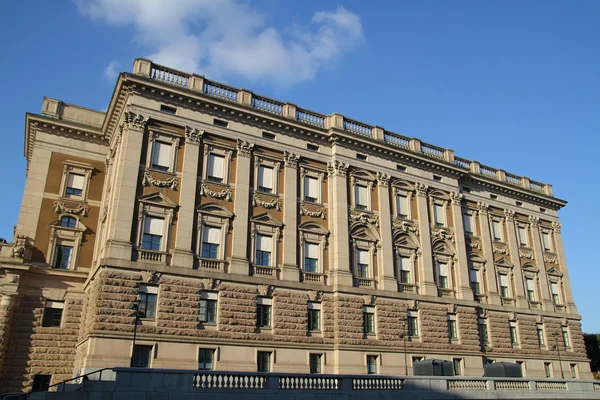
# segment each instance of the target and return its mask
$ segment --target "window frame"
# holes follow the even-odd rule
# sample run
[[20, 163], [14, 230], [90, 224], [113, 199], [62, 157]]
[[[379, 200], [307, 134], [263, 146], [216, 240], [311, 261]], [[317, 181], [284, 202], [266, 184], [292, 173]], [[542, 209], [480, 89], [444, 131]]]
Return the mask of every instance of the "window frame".
[[[272, 372], [272, 368], [273, 352], [269, 351], [257, 350], [256, 352], [256, 356], [257, 372], [267, 373]], [[265, 360], [260, 358], [266, 356], [266, 360]]]
[[[218, 292], [202, 291], [200, 295], [199, 308], [199, 313], [198, 318], [200, 323], [204, 325], [216, 325], [218, 318]], [[213, 320], [210, 319], [210, 312], [211, 304], [214, 308], [212, 313], [213, 315]], [[207, 309], [203, 317], [203, 308]], [[205, 306], [202, 305], [205, 304]]]
[[[257, 298], [256, 303], [256, 326], [258, 330], [272, 329], [273, 321], [273, 317], [272, 313], [273, 311], [272, 302], [272, 298], [268, 297], [261, 297], [263, 296]], [[267, 323], [265, 325], [264, 323], [266, 319]]]
[[[362, 279], [374, 279], [373, 275], [372, 266], [372, 255], [371, 248], [367, 249], [362, 246], [356, 246], [354, 253], [354, 261], [356, 277]], [[359, 262], [359, 253], [366, 253], [367, 255], [368, 264], [364, 264]], [[367, 276], [361, 276], [360, 272], [362, 267], [366, 265], [365, 271]]]
[[447, 320], [449, 340], [452, 342], [458, 342], [459, 340], [459, 332], [457, 319], [457, 315], [455, 314], [447, 314]]
[[[495, 217], [491, 217], [490, 220], [490, 226], [491, 236], [492, 242], [497, 243], [505, 243], [505, 238], [504, 225], [502, 219], [503, 218]], [[495, 224], [498, 224], [498, 232], [496, 232], [496, 229], [494, 228]], [[496, 234], [500, 235], [496, 237]]]
[[[58, 220], [53, 221], [50, 225], [50, 236], [48, 244], [48, 249], [46, 253], [46, 263], [54, 269], [59, 269], [54, 266], [55, 262], [57, 247], [60, 246], [70, 246], [72, 249], [68, 268], [61, 270], [77, 270], [80, 248], [83, 241], [85, 231], [87, 230], [86, 226], [81, 223], [79, 218], [71, 214], [60, 214]], [[60, 226], [61, 219], [65, 217], [75, 218], [76, 222], [76, 228]]]
[[[302, 166], [300, 169], [301, 175], [300, 192], [300, 196], [301, 202], [318, 205], [323, 205], [324, 203], [323, 190], [325, 174], [324, 172]], [[306, 179], [308, 178], [317, 180], [317, 197], [315, 202], [307, 200], [306, 185]]]
[[[322, 321], [321, 302], [307, 302], [307, 312], [308, 332], [322, 332]], [[314, 323], [315, 319], [314, 313], [316, 315], [316, 329]]]
[[562, 327], [561, 325], [561, 334], [563, 342], [564, 348], [568, 350], [569, 349], [571, 348], [571, 344], [570, 331], [568, 326], [563, 325]]
[[461, 358], [453, 358], [452, 363], [453, 361], [453, 367], [454, 375], [457, 376], [462, 376], [462, 372], [463, 368], [462, 369], [463, 359]]
[[363, 332], [365, 336], [371, 336], [376, 335], [377, 330], [376, 325], [376, 311], [375, 306], [363, 306]]
[[138, 198], [139, 203], [138, 208], [138, 222], [136, 242], [138, 251], [154, 251], [141, 248], [142, 246], [146, 218], [149, 217], [164, 219], [163, 226], [163, 234], [161, 244], [161, 249], [157, 252], [168, 254], [171, 236], [171, 229], [174, 217], [174, 210], [178, 205], [160, 193], [153, 193]]
[[543, 323], [536, 323], [536, 334], [538, 342], [538, 345], [540, 349], [546, 349], [546, 338], [545, 331]]
[[[158, 303], [159, 287], [156, 285], [140, 284], [138, 289], [139, 291], [139, 296], [137, 300], [138, 307], [138, 311], [144, 312], [143, 319], [156, 319], [158, 312]], [[148, 315], [148, 301], [149, 297], [154, 299], [153, 315], [151, 316]], [[146, 295], [144, 300], [143, 294]], [[141, 305], [146, 304], [143, 306]]]
[[[45, 328], [59, 328], [59, 329], [63, 327], [63, 321], [65, 313], [64, 311], [65, 305], [65, 301], [60, 301], [50, 300], [46, 299], [45, 302], [43, 311], [42, 315], [41, 326]], [[52, 311], [47, 314], [46, 310], [60, 310], [60, 315], [58, 325], [55, 325], [56, 320], [55, 315], [56, 311]]]
[[489, 328], [487, 318], [478, 318], [478, 333], [479, 339], [481, 343], [489, 344], [490, 342]]
[[367, 354], [365, 357], [365, 362], [367, 369], [367, 374], [370, 375], [376, 375], [378, 374], [379, 366], [379, 356], [377, 355], [371, 354]]
[[[80, 201], [85, 202], [88, 198], [90, 182], [93, 173], [96, 168], [90, 164], [69, 160], [63, 161], [63, 170], [60, 189], [59, 193], [62, 198], [74, 201]], [[81, 195], [67, 194], [68, 178], [70, 174], [81, 175], [84, 179]]]
[[[278, 268], [279, 254], [279, 243], [281, 235], [282, 224], [278, 221], [275, 220], [266, 213], [264, 213], [251, 220], [251, 247], [252, 263], [253, 267], [271, 268], [275, 269]], [[257, 244], [259, 236], [267, 236], [271, 237], [271, 254], [270, 261], [268, 266], [261, 265], [257, 263]], [[264, 220], [268, 218], [268, 222]]]
[[511, 343], [512, 346], [519, 346], [519, 334], [517, 321], [509, 321], [509, 331]]
[[[205, 371], [212, 371], [216, 369], [215, 367], [216, 355], [216, 349], [212, 348], [204, 348], [200, 347], [197, 354], [198, 360], [197, 358], [198, 364], [198, 370]], [[207, 365], [206, 359], [203, 363], [202, 361], [202, 354], [207, 355], [205, 354], [210, 354], [210, 368], [206, 368], [206, 363]], [[204, 365], [204, 368], [201, 366]]]
[[[550, 280], [550, 294], [553, 305], [558, 306], [564, 306], [563, 296], [562, 295], [562, 289], [560, 281], [556, 280]], [[554, 284], [556, 288], [556, 293], [554, 293]]]
[[[203, 173], [202, 174], [203, 181], [212, 184], [228, 186], [230, 185], [231, 163], [233, 155], [233, 149], [228, 148], [219, 146], [212, 143], [204, 143], [204, 153], [202, 169]], [[224, 158], [223, 173], [223, 182], [218, 182], [211, 180], [208, 174], [209, 161], [210, 155], [220, 156]]]
[[[470, 210], [463, 210], [462, 216], [463, 218], [463, 227], [465, 235], [471, 237], [478, 237], [477, 222], [476, 211], [472, 210], [468, 209]], [[465, 223], [466, 219], [467, 221], [468, 219], [471, 230], [471, 232], [467, 231]]]
[[[504, 299], [512, 299], [512, 292], [511, 277], [509, 273], [500, 273], [500, 272], [497, 274], [498, 278], [498, 286], [500, 290], [500, 297]], [[502, 285], [502, 277], [505, 277], [507, 285], [505, 286]], [[506, 292], [506, 297], [503, 292], [503, 287], [507, 288]]]
[[516, 225], [517, 237], [518, 245], [519, 247], [530, 248], [531, 244], [530, 236], [529, 231], [527, 224], [521, 223], [517, 223]]
[[[142, 344], [136, 343], [132, 349], [132, 367], [141, 368], [151, 368], [152, 360], [153, 359], [154, 345]], [[147, 358], [148, 358], [146, 367], [140, 364], [136, 366], [136, 349], [143, 349], [148, 351]], [[143, 353], [141, 353], [139, 361], [143, 361]]]
[[[418, 311], [414, 310], [408, 310], [407, 315], [407, 330], [406, 332], [409, 338], [419, 338], [419, 324]], [[413, 323], [414, 321], [414, 325], [413, 327]]]
[[[439, 197], [433, 195], [429, 197], [429, 210], [431, 218], [430, 219], [430, 225], [433, 227], [444, 228], [448, 228], [448, 205], [449, 201], [447, 199]], [[441, 207], [443, 221], [441, 222], [436, 221], [436, 207]]]
[[[554, 244], [553, 235], [551, 230], [543, 229], [541, 231], [541, 240], [542, 248], [545, 253], [554, 253]], [[547, 237], [548, 241], [548, 243], [546, 243], [545, 236]]]
[[547, 378], [552, 378], [553, 372], [553, 367], [552, 362], [544, 362], [544, 369], [546, 377]]
[[[173, 175], [176, 173], [177, 159], [181, 137], [175, 132], [165, 129], [152, 126], [154, 127], [149, 127], [148, 142], [145, 167], [147, 171], [154, 171], [160, 173]], [[153, 159], [155, 142], [160, 142], [171, 146], [169, 165], [167, 170], [158, 169], [153, 167]]]
[[[414, 191], [410, 190], [397, 186], [392, 186], [392, 192], [393, 196], [392, 209], [394, 217], [392, 218], [399, 218], [405, 220], [413, 220], [412, 211], [412, 199], [414, 195]], [[406, 216], [402, 216], [400, 213], [399, 201], [399, 197], [404, 197], [406, 202], [407, 212]]]
[[[351, 208], [357, 211], [362, 212], [373, 212], [373, 207], [372, 194], [374, 186], [374, 178], [364, 171], [354, 171], [351, 175], [350, 181], [351, 183], [350, 198], [351, 204]], [[366, 201], [365, 208], [359, 208], [357, 202], [357, 186], [365, 187], [366, 191]]]
[[198, 258], [203, 258], [202, 253], [204, 233], [204, 229], [207, 227], [216, 228], [221, 230], [220, 235], [219, 253], [217, 259], [210, 259], [213, 260], [221, 261], [225, 260], [227, 252], [227, 241], [233, 215], [233, 213], [219, 205], [212, 203], [205, 203], [197, 208], [197, 223], [196, 254]]
[[323, 353], [309, 353], [309, 373], [312, 374], [318, 374], [322, 373], [322, 369], [324, 356]]
[[[254, 179], [253, 190], [254, 194], [261, 195], [269, 195], [277, 197], [280, 195], [280, 179], [281, 161], [273, 158], [266, 157], [262, 154], [259, 156], [255, 156], [254, 161]], [[264, 167], [273, 169], [273, 187], [271, 192], [267, 192], [259, 190], [259, 170], [261, 166]]]

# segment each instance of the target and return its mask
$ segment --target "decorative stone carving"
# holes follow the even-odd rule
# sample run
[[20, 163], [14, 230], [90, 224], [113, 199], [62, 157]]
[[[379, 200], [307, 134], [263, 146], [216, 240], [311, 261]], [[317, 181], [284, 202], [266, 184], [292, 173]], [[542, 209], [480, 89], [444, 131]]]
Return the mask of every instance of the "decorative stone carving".
[[221, 280], [213, 278], [207, 278], [203, 280], [203, 284], [202, 285], [205, 290], [220, 290]]
[[418, 309], [419, 304], [419, 300], [409, 300], [408, 303], [408, 309], [410, 310], [417, 311]]
[[110, 154], [106, 156], [104, 162], [105, 169], [105, 173], [108, 173], [109, 168], [112, 163], [112, 158], [111, 160]]
[[392, 222], [393, 231], [394, 230], [400, 233], [406, 233], [410, 232], [418, 235], [418, 228], [412, 223], [405, 220], [399, 219], [394, 219]]
[[536, 318], [536, 323], [544, 323], [544, 316], [542, 315], [537, 315]]
[[480, 249], [481, 247], [481, 245], [479, 241], [472, 241], [474, 242], [469, 242], [469, 244], [470, 248], [475, 249]]
[[510, 222], [514, 221], [515, 212], [511, 210], [507, 209], [504, 210], [505, 219]]
[[510, 313], [509, 314], [509, 320], [512, 321], [517, 321], [518, 315], [516, 312], [512, 312]]
[[266, 209], [276, 209], [277, 211], [281, 211], [281, 200], [279, 199], [273, 199], [272, 201], [268, 202], [263, 200], [255, 194], [254, 194], [252, 199], [252, 203], [253, 207], [260, 206]]
[[7, 283], [16, 284], [18, 284], [20, 279], [20, 275], [19, 274], [15, 274], [10, 272], [6, 272], [6, 279]]
[[533, 260], [534, 258], [533, 252], [519, 251], [519, 255], [521, 258], [525, 258], [528, 259]]
[[446, 229], [438, 228], [438, 230], [432, 231], [431, 236], [432, 239], [439, 240], [448, 240], [453, 241], [454, 239], [454, 233]]
[[300, 156], [290, 152], [286, 151], [284, 151], [284, 160], [285, 166], [293, 168], [297, 168], [299, 162]]
[[544, 262], [546, 263], [557, 264], [558, 262], [556, 257], [550, 257], [544, 256]]
[[105, 222], [108, 214], [108, 205], [105, 205], [102, 211], [101, 218], [100, 217], [100, 222]]
[[174, 177], [164, 180], [158, 180], [152, 177], [148, 171], [145, 171], [143, 176], [142, 183], [144, 187], [150, 186], [150, 185], [161, 188], [169, 188], [174, 191], [178, 189], [178, 178]]
[[416, 186], [417, 195], [422, 196], [427, 196], [428, 186], [422, 183], [417, 183]]
[[20, 235], [16, 235], [16, 237], [14, 241], [10, 256], [13, 258], [19, 258], [24, 259], [25, 253], [25, 252], [29, 247], [30, 246], [25, 235], [24, 235], [18, 234]]
[[204, 131], [202, 131], [196, 128], [188, 126], [185, 126], [185, 139], [186, 143], [189, 143], [199, 145], [201, 140], [204, 133]]
[[329, 162], [327, 167], [328, 171], [328, 175], [331, 177], [336, 176], [346, 176], [348, 168], [348, 165], [342, 162], [337, 160], [334, 160]]
[[159, 277], [156, 271], [152, 271], [148, 270], [149, 271], [144, 271], [142, 274], [142, 278], [145, 283], [147, 283], [152, 284], [157, 283]]
[[131, 111], [127, 111], [124, 115], [124, 123], [128, 128], [145, 129], [147, 123], [149, 118], [137, 113]]
[[364, 304], [368, 306], [374, 306], [376, 301], [377, 296], [373, 295], [366, 295], [362, 297], [364, 298]]
[[383, 187], [387, 187], [389, 186], [390, 178], [392, 178], [388, 175], [379, 171], [377, 173], [377, 181], [379, 186]]
[[350, 222], [361, 222], [365, 224], [370, 224], [376, 227], [380, 226], [379, 225], [379, 217], [377, 216], [362, 212], [363, 213], [352, 211], [351, 210], [349, 217]]
[[241, 139], [237, 139], [237, 152], [238, 156], [241, 156], [250, 157], [252, 153], [254, 146], [254, 144], [247, 141]]
[[261, 297], [262, 296], [268, 297], [272, 296], [274, 288], [272, 285], [263, 284], [258, 287], [258, 291]]
[[556, 221], [552, 223], [552, 227], [555, 233], [561, 233], [561, 230], [562, 224]]
[[66, 213], [76, 215], [80, 214], [84, 217], [88, 215], [89, 209], [88, 204], [84, 203], [74, 208], [68, 207], [64, 202], [58, 201], [54, 201], [54, 207], [55, 213], [60, 214]]
[[306, 206], [302, 205], [300, 205], [300, 215], [304, 215], [315, 218], [319, 218], [326, 219], [326, 209], [324, 208], [319, 208], [318, 210], [314, 211], [310, 211]]
[[308, 291], [308, 296], [310, 301], [317, 301], [317, 302], [322, 300], [323, 292], [324, 291], [320, 291], [310, 290], [312, 291]]
[[460, 193], [455, 192], [451, 192], [450, 195], [450, 199], [452, 204], [456, 204], [460, 205], [462, 200], [464, 197], [464, 195]]
[[531, 225], [533, 228], [537, 228], [539, 225], [539, 218], [535, 216], [531, 215], [529, 217], [529, 221]]
[[225, 199], [229, 202], [232, 201], [232, 194], [231, 189], [224, 189], [218, 192], [210, 190], [203, 182], [200, 187], [200, 194], [201, 196], [205, 196], [221, 200]]
[[488, 318], [488, 310], [484, 308], [478, 308], [477, 310], [479, 319], [480, 318]]
[[507, 255], [509, 254], [509, 250], [508, 247], [503, 248], [493, 245], [493, 252], [499, 254], [503, 254]]
[[487, 214], [487, 213], [489, 209], [489, 205], [485, 203], [481, 202], [478, 202], [477, 204], [477, 208], [480, 214]]

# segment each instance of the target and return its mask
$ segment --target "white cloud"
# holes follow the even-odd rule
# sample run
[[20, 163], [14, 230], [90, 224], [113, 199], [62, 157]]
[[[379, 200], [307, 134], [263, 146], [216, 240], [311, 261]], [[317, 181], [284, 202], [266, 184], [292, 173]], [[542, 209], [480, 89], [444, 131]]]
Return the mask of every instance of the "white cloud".
[[115, 60], [113, 60], [108, 63], [104, 70], [104, 74], [106, 78], [110, 81], [114, 81], [119, 73], [122, 66], [121, 63]]
[[[283, 33], [267, 25], [265, 15], [238, 0], [75, 0], [82, 14], [113, 26], [133, 26], [135, 30], [134, 40], [149, 49], [151, 53], [145, 56], [156, 62], [188, 72], [197, 72], [216, 79], [225, 79], [229, 76], [238, 76], [249, 79], [269, 81], [279, 86], [289, 86], [314, 77], [320, 69], [338, 64], [344, 55], [364, 41], [360, 16], [340, 6], [334, 11], [317, 11], [308, 23], [291, 31]], [[112, 61], [104, 71], [107, 76], [117, 70]]]

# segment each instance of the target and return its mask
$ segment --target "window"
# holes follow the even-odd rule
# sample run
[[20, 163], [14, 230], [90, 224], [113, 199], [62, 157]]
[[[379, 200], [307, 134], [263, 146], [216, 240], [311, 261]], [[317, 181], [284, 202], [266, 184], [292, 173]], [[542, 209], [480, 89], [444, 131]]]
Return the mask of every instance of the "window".
[[274, 189], [274, 169], [263, 165], [258, 165], [258, 191], [265, 193], [273, 193]]
[[562, 303], [558, 283], [554, 282], [551, 282], [550, 286], [551, 288], [551, 292], [553, 303], [556, 305], [561, 305]]
[[322, 354], [312, 354], [312, 352], [309, 356], [309, 360], [310, 372], [311, 374], [320, 373], [321, 373], [321, 366]]
[[355, 185], [355, 208], [359, 210], [367, 210], [369, 209], [368, 204], [368, 188], [365, 186], [359, 185]]
[[377, 374], [377, 372], [378, 356], [374, 355], [367, 355], [367, 373], [370, 374]]
[[454, 376], [458, 376], [462, 375], [462, 359], [458, 358], [454, 358], [453, 361]]
[[263, 235], [257, 235], [256, 242], [256, 251], [255, 264], [261, 266], [271, 266], [272, 239], [272, 237]]
[[162, 239], [164, 231], [164, 219], [154, 217], [146, 216], [144, 219], [144, 231], [142, 239], [142, 249], [146, 250], [161, 251], [162, 249]]
[[368, 335], [371, 334], [375, 334], [375, 308], [371, 306], [363, 306], [363, 327], [364, 333]]
[[258, 351], [257, 354], [257, 371], [260, 372], [270, 372], [271, 368], [271, 352]]
[[208, 157], [207, 170], [207, 180], [212, 182], [223, 183], [225, 174], [225, 157], [211, 153], [210, 153]]
[[471, 236], [475, 235], [473, 220], [473, 216], [470, 214], [465, 213], [463, 216], [464, 230], [466, 235]]
[[46, 301], [42, 319], [42, 327], [53, 327], [60, 328], [61, 326], [62, 317], [64, 306], [64, 302], [52, 301]]
[[524, 227], [519, 226], [518, 229], [519, 244], [523, 247], [527, 247], [528, 245], [528, 236], [526, 228]]
[[52, 264], [52, 268], [63, 269], [69, 269], [71, 262], [73, 251], [73, 247], [66, 245], [60, 244], [55, 246], [54, 254], [54, 258]]
[[498, 199], [498, 196], [494, 194], [490, 194], [490, 198], [496, 200]]
[[408, 325], [408, 336], [411, 337], [415, 337], [419, 336], [418, 323], [418, 312], [416, 311], [408, 311], [408, 317], [407, 315]]
[[357, 249], [356, 253], [357, 257], [357, 273], [358, 277], [363, 278], [369, 278], [370, 274], [369, 267], [370, 267], [369, 258], [369, 251], [360, 249]]
[[523, 206], [523, 203], [518, 201], [515, 202], [516, 206], [521, 207]]
[[150, 357], [152, 350], [153, 346], [147, 345], [135, 345], [133, 351], [133, 355], [131, 365], [132, 367], [149, 368], [150, 366]]
[[440, 288], [445, 289], [449, 289], [449, 276], [448, 265], [444, 263], [440, 263], [438, 264], [439, 270], [439, 284]]
[[204, 323], [216, 323], [217, 309], [217, 301], [218, 295], [214, 292], [201, 292], [199, 320]]
[[570, 368], [572, 377], [573, 379], [577, 379], [577, 365], [575, 364], [570, 364]]
[[448, 325], [449, 339], [452, 340], [458, 340], [457, 326], [456, 315], [452, 314], [448, 314]]
[[77, 226], [77, 220], [75, 217], [67, 216], [62, 216], [60, 220], [60, 226], [63, 227], [72, 228], [76, 228]]
[[275, 134], [270, 133], [266, 132], [262, 132], [262, 137], [269, 140], [275, 140], [276, 136]]
[[481, 287], [480, 278], [480, 274], [478, 270], [473, 269], [469, 269], [469, 273], [470, 283], [473, 293], [476, 295], [482, 294]]
[[537, 334], [538, 344], [540, 348], [543, 348], [545, 345], [545, 339], [543, 325], [541, 324], [536, 324], [536, 328]]
[[544, 367], [546, 378], [551, 378], [552, 376], [552, 364], [550, 363], [545, 362], [544, 365]]
[[86, 176], [72, 173], [68, 174], [66, 189], [65, 190], [65, 194], [70, 197], [71, 196], [82, 197], [83, 193], [84, 185], [85, 181], [85, 177]]
[[221, 229], [216, 227], [204, 226], [203, 233], [202, 251], [201, 254], [202, 258], [216, 259], [220, 258], [219, 252], [219, 248], [221, 237]]
[[541, 213], [546, 213], [546, 209], [544, 208], [539, 207], [541, 208], [539, 209]]
[[138, 303], [138, 310], [143, 313], [143, 318], [155, 318], [156, 312], [156, 305], [157, 301], [158, 287], [156, 286], [140, 285], [140, 295]]
[[463, 187], [462, 190], [465, 193], [471, 193], [471, 189], [468, 187]]
[[527, 297], [529, 301], [533, 302], [537, 301], [535, 287], [535, 283], [534, 279], [530, 278], [526, 278], [525, 282], [526, 282]]
[[228, 123], [229, 122], [217, 119], [216, 119], [213, 120], [213, 125], [221, 127], [228, 127]]
[[435, 203], [433, 204], [434, 224], [437, 226], [443, 227], [445, 225], [444, 206], [440, 204]]
[[411, 274], [411, 259], [408, 257], [401, 256], [399, 257], [400, 261], [400, 282], [404, 284], [410, 284], [412, 283]]
[[499, 221], [493, 220], [492, 223], [492, 228], [493, 240], [497, 242], [499, 242], [503, 241], [502, 229], [501, 222]]
[[397, 163], [396, 168], [397, 170], [401, 172], [406, 172], [406, 167], [398, 164]]
[[550, 233], [546, 232], [543, 232], [542, 235], [542, 241], [545, 253], [546, 252], [552, 252], [552, 246]]
[[307, 146], [307, 150], [318, 152], [319, 150], [319, 146], [312, 144], [308, 143]]
[[175, 115], [177, 110], [175, 107], [172, 107], [160, 104], [160, 111], [166, 113]]
[[171, 157], [172, 145], [168, 143], [157, 141], [153, 141], [152, 155], [151, 168], [156, 170], [165, 171], [169, 171], [171, 164]]
[[271, 326], [272, 299], [270, 298], [259, 297], [257, 300], [257, 328], [270, 328]]
[[214, 368], [214, 354], [215, 350], [213, 349], [201, 349], [199, 350], [198, 361], [198, 369], [201, 370], [213, 370]]
[[435, 175], [433, 175], [433, 180], [436, 181], [440, 182], [442, 181], [442, 177]]
[[508, 277], [507, 275], [501, 274], [500, 276], [499, 274], [500, 286], [500, 294], [502, 298], [510, 298], [509, 282]]
[[304, 200], [310, 202], [315, 203], [319, 201], [319, 193], [318, 189], [319, 181], [317, 178], [310, 176], [304, 176]]
[[396, 200], [397, 212], [399, 218], [408, 219], [410, 215], [409, 204], [409, 200], [408, 196], [399, 194], [396, 196]]
[[568, 327], [564, 326], [562, 328], [562, 336], [565, 349], [566, 348], [570, 348], [570, 341]]
[[488, 328], [486, 319], [481, 318], [478, 320], [479, 338], [482, 343], [488, 343], [489, 341]]
[[319, 248], [318, 244], [310, 243], [305, 243], [304, 271], [306, 272], [315, 273], [319, 271], [318, 258], [318, 254]]
[[321, 331], [321, 303], [308, 302], [308, 327], [309, 331]]
[[[48, 391], [48, 389], [50, 385], [52, 375], [34, 375], [33, 383], [32, 387], [32, 391]], [[11, 396], [6, 397], [10, 399]]]
[[511, 342], [513, 345], [517, 345], [518, 344], [517, 325], [515, 321], [510, 321], [509, 324], [510, 334]]
[[357, 153], [356, 156], [357, 160], [367, 161], [365, 160], [367, 160], [367, 156], [359, 153]]

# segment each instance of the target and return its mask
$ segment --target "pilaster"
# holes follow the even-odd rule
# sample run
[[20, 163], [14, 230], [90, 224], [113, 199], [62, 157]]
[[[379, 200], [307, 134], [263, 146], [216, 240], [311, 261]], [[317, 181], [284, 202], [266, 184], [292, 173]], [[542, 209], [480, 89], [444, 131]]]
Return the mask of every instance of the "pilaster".
[[488, 210], [489, 206], [485, 203], [478, 202], [478, 210], [483, 250], [484, 256], [486, 260], [485, 271], [486, 269], [486, 281], [488, 300], [488, 304], [500, 305], [501, 303], [500, 296], [498, 290], [496, 279], [495, 262], [494, 257], [493, 246], [491, 238], [489, 218]]
[[299, 281], [300, 275], [300, 271], [298, 265], [298, 232], [297, 228], [298, 210], [298, 168], [299, 156], [286, 151], [284, 153], [284, 179], [283, 220], [284, 226], [282, 280]]
[[504, 217], [507, 232], [509, 249], [511, 261], [513, 265], [513, 274], [514, 284], [516, 288], [516, 293], [512, 295], [515, 297], [518, 307], [522, 307], [527, 308], [528, 304], [525, 294], [523, 278], [519, 253], [519, 249], [514, 218], [514, 211], [506, 209], [508, 210], [504, 210], [505, 218]]
[[470, 288], [469, 275], [468, 258], [466, 250], [466, 242], [464, 234], [464, 228], [461, 203], [463, 195], [457, 193], [451, 193], [451, 205], [454, 229], [454, 233], [458, 262], [458, 268], [456, 268], [458, 281], [457, 288], [459, 294], [459, 298], [464, 299], [471, 300], [474, 298], [472, 289]]
[[348, 210], [347, 185], [347, 173], [348, 165], [335, 159], [328, 164], [328, 172], [331, 183], [331, 225], [333, 249], [331, 269], [334, 286], [352, 286], [353, 280], [351, 269], [349, 239]]
[[419, 293], [426, 295], [437, 296], [438, 292], [434, 277], [433, 262], [433, 257], [431, 241], [431, 235], [429, 219], [429, 208], [427, 196], [428, 187], [422, 183], [418, 183], [416, 188], [417, 190], [417, 201], [418, 223], [420, 235], [422, 256], [419, 259], [419, 274], [423, 290]]
[[533, 245], [534, 255], [539, 272], [539, 277], [541, 290], [539, 302], [542, 302], [546, 310], [552, 310], [553, 307], [548, 285], [548, 281], [545, 267], [543, 250], [541, 240], [541, 234], [539, 228], [539, 218], [530, 215], [529, 219], [530, 223], [530, 227]]
[[[561, 230], [561, 224], [557, 222], [554, 222], [553, 225], [556, 248], [556, 252], [558, 257], [559, 265], [560, 272], [563, 274], [562, 278], [562, 282], [564, 287], [565, 295], [565, 304], [567, 304], [570, 313], [577, 314], [577, 309], [574, 300], [571, 286], [569, 277], [568, 270], [562, 237]], [[550, 284], [546, 280], [545, 285], [547, 286]], [[545, 269], [545, 265], [543, 268]]]
[[394, 246], [392, 232], [392, 226], [390, 209], [390, 193], [389, 186], [390, 176], [382, 173], [378, 172], [377, 176], [378, 184], [378, 191], [381, 237], [381, 247], [380, 251], [382, 255], [380, 258], [382, 265], [379, 269], [379, 280], [382, 284], [381, 288], [384, 290], [398, 291], [398, 282], [394, 274]]

